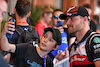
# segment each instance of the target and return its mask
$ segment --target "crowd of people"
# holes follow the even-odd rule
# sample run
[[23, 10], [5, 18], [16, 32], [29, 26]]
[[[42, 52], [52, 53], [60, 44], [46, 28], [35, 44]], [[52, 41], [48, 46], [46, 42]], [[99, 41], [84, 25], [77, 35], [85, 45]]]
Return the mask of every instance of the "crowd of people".
[[[1, 50], [0, 57], [0, 67], [42, 67], [53, 67], [53, 65], [62, 60], [69, 57], [70, 67], [100, 67], [100, 42], [99, 23], [99, 16], [97, 15], [95, 16], [94, 14], [93, 19], [92, 21], [90, 17], [91, 11], [91, 6], [88, 4], [86, 4], [82, 6], [74, 6], [69, 8], [67, 12], [63, 12], [63, 11], [59, 9], [53, 9], [49, 7], [45, 8], [42, 15], [40, 19], [34, 28], [36, 34], [34, 34], [31, 30], [31, 25], [28, 24], [27, 19], [30, 16], [31, 12], [31, 4], [29, 0], [17, 0], [16, 5], [14, 9], [14, 14], [15, 18], [12, 18], [17, 22], [10, 21], [6, 22], [2, 31], [1, 35], [1, 39], [0, 44], [1, 42], [0, 48], [1, 46], [0, 52]], [[18, 40], [21, 35], [20, 36], [18, 30], [17, 32], [17, 27], [19, 27], [25, 32], [23, 33], [31, 31], [32, 32], [29, 32], [37, 36], [32, 38], [38, 38], [38, 46], [34, 46], [35, 43], [31, 44], [27, 42], [18, 43]], [[0, 23], [2, 22], [5, 15], [7, 11], [7, 6], [8, 0], [0, 0]], [[7, 35], [8, 34], [12, 34], [12, 38], [8, 38]], [[51, 27], [50, 23], [52, 20], [53, 25]], [[22, 40], [26, 39], [27, 41], [30, 37], [26, 38], [25, 38]], [[27, 35], [30, 36], [32, 35]], [[35, 28], [36, 26], [36, 30]]]

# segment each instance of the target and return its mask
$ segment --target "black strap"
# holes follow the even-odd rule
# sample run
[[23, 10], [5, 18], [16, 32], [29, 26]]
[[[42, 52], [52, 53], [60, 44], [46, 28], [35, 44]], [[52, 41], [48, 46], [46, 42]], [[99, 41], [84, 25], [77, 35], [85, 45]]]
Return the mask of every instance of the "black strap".
[[34, 33], [34, 34], [38, 34], [35, 32], [37, 32], [35, 27], [30, 25], [30, 31]]
[[[92, 32], [88, 37], [87, 42], [86, 40], [86, 45], [88, 41], [90, 42], [91, 35], [92, 37], [94, 34], [98, 34], [96, 32]], [[69, 51], [70, 52], [72, 48], [76, 43], [74, 42], [71, 46], [70, 45], [68, 49]], [[91, 31], [90, 30], [90, 32], [91, 32]], [[90, 46], [90, 43], [89, 44]], [[77, 47], [77, 46], [76, 45], [76, 47]], [[90, 50], [90, 47], [89, 48]], [[76, 49], [75, 48], [75, 50], [76, 50]]]
[[86, 42], [86, 45], [85, 46], [87, 55], [90, 62], [93, 62], [93, 56], [92, 58], [93, 54], [92, 56], [93, 53], [92, 53], [90, 45], [91, 45], [91, 40], [93, 39], [94, 35], [99, 34], [95, 32], [94, 33], [92, 32], [89, 36]]
[[91, 39], [92, 38], [93, 38], [95, 34], [99, 34], [95, 32], [92, 32], [89, 36], [86, 42], [86, 46], [88, 42], [90, 52], [91, 51], [90, 44], [91, 46], [91, 41], [90, 43]]
[[[16, 26], [16, 28], [15, 29], [18, 34], [21, 35], [24, 31], [20, 26]], [[35, 27], [30, 25], [30, 31], [34, 33], [34, 34], [38, 34], [35, 32], [37, 32], [35, 28]]]
[[16, 28], [15, 29], [18, 34], [21, 35], [24, 31], [20, 26], [16, 26]]

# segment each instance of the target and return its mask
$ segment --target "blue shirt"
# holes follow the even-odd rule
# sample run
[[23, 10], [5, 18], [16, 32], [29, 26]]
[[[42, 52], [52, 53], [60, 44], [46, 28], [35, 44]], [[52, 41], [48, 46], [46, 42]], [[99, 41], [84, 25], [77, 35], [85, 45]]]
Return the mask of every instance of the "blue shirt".
[[[68, 45], [68, 41], [66, 32], [64, 32], [60, 35], [62, 35], [62, 43], [57, 50], [52, 51], [51, 54], [55, 57], [58, 53], [59, 55], [59, 51], [62, 51], [60, 50], [65, 51], [66, 49], [66, 48], [70, 47]], [[50, 56], [52, 59], [54, 58]]]

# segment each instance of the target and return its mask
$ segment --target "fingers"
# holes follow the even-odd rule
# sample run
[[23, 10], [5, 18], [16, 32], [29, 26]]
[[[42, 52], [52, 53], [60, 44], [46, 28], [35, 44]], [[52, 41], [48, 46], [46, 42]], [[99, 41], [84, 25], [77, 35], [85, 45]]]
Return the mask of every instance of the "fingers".
[[65, 52], [65, 58], [68, 57], [69, 57], [69, 52], [68, 48]]
[[6, 22], [3, 30], [3, 33], [6, 34], [6, 33], [13, 34], [12, 30], [13, 31], [15, 31], [15, 27], [14, 22], [9, 21], [11, 22]]
[[59, 61], [60, 60], [64, 59], [65, 53], [65, 51], [61, 51], [56, 57]]
[[60, 60], [64, 59], [65, 58], [69, 57], [69, 51], [68, 50], [64, 51], [60, 52], [61, 53], [57, 55], [56, 58]]

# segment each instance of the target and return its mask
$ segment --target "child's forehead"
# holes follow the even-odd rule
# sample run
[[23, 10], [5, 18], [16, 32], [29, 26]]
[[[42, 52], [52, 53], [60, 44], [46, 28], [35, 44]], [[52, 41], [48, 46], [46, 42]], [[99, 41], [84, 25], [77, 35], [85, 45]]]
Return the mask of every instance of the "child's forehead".
[[49, 31], [48, 30], [45, 34], [49, 36], [52, 36], [53, 39], [53, 32]]
[[48, 31], [44, 34], [50, 34], [48, 35], [52, 34], [53, 36], [53, 32], [49, 31]]

